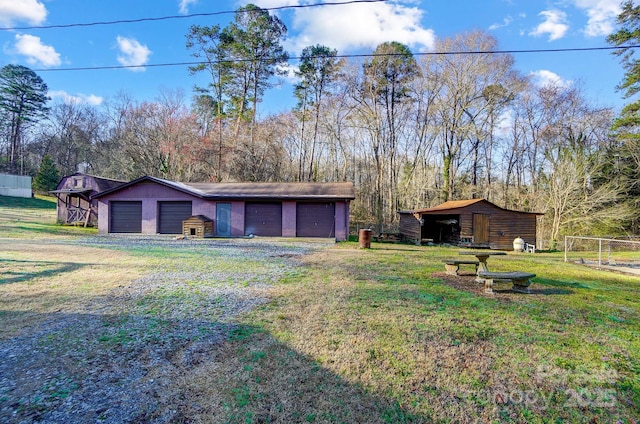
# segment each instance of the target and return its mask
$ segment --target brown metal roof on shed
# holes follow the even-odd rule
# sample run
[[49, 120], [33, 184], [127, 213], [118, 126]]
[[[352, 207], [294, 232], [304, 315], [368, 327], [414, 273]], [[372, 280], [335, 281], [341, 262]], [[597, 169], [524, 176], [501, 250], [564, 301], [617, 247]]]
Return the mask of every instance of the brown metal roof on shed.
[[433, 207], [400, 212], [400, 233], [406, 238], [419, 241], [430, 240], [449, 243], [469, 245], [473, 247], [487, 247], [506, 250], [513, 249], [513, 239], [520, 237], [530, 244], [536, 245], [536, 232], [537, 216], [544, 214], [533, 212], [515, 211], [502, 208], [484, 199], [453, 200]]

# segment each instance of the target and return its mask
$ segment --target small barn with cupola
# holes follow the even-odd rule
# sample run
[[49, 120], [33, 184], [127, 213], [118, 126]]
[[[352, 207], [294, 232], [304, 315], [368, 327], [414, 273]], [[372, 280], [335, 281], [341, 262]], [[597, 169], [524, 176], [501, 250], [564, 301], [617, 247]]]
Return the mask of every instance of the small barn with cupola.
[[57, 222], [60, 224], [93, 226], [98, 224], [98, 206], [97, 201], [92, 199], [92, 196], [100, 192], [112, 189], [126, 183], [125, 181], [107, 178], [81, 173], [76, 173], [62, 177], [55, 190], [49, 192], [57, 197]]
[[434, 207], [403, 211], [399, 211], [399, 233], [405, 239], [420, 243], [429, 242], [454, 244], [477, 248], [487, 248], [503, 250], [512, 249], [514, 239], [521, 238], [530, 245], [536, 245], [537, 219], [542, 213], [518, 211], [502, 208], [484, 199], [460, 200], [448, 201]]

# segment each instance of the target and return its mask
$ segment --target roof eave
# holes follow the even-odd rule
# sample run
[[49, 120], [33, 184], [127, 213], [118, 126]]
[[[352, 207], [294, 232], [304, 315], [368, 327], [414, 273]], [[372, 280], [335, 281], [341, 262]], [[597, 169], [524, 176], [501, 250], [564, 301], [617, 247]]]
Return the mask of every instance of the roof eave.
[[170, 181], [150, 176], [144, 176], [137, 179], [131, 181], [122, 185], [98, 193], [92, 197], [93, 199], [102, 197], [127, 188], [131, 187], [144, 181], [150, 181], [164, 186], [170, 188], [180, 191], [184, 193], [192, 195], [196, 197], [203, 198], [203, 194], [198, 190], [185, 185], [172, 184]]

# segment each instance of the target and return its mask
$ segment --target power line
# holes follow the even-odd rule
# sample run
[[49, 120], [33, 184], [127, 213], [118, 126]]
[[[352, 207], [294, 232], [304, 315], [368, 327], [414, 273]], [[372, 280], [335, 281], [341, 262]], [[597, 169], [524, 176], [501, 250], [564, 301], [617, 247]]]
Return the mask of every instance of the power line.
[[[548, 53], [577, 52], [615, 50], [623, 50], [639, 48], [640, 45], [631, 45], [627, 46], [617, 46], [574, 48], [548, 49], [514, 50], [474, 51], [433, 52], [425, 52], [413, 53], [413, 56], [465, 55], [509, 54]], [[234, 60], [223, 60], [210, 62], [204, 61], [162, 63], [154, 64], [132, 65], [120, 65], [88, 67], [34, 69], [34, 72], [83, 71], [102, 70], [163, 67], [182, 66], [191, 66], [211, 63], [215, 64], [222, 63], [237, 63], [259, 61], [267, 61], [270, 59], [236, 59]], [[354, 54], [336, 55], [335, 58], [363, 58], [393, 56], [405, 56], [405, 54], [393, 53], [379, 54], [370, 53], [366, 54]], [[289, 61], [303, 59], [299, 56], [287, 58]]]
[[[238, 13], [240, 11], [222, 11], [218, 12], [200, 13], [181, 15], [176, 15], [157, 17], [151, 17], [132, 19], [83, 23], [59, 24], [39, 26], [7, 27], [0, 27], [0, 31], [32, 30], [62, 28], [84, 27], [130, 23], [137, 23], [155, 21], [160, 21], [176, 19], [182, 19], [198, 17], [207, 17]], [[325, 6], [331, 6], [352, 4], [365, 3], [377, 3], [386, 2], [390, 0], [351, 0], [342, 2], [326, 2], [313, 4], [299, 5], [282, 6], [267, 8], [262, 8], [262, 10], [272, 11], [288, 9], [296, 9]]]

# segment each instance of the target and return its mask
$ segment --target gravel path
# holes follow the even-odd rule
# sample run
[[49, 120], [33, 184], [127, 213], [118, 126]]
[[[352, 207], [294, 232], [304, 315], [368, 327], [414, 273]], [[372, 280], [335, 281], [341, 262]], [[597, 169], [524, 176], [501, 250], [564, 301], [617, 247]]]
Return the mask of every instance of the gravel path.
[[233, 320], [240, 314], [268, 301], [271, 284], [294, 270], [301, 255], [331, 246], [332, 241], [287, 241], [283, 239], [175, 240], [165, 237], [129, 237], [97, 236], [67, 243], [139, 253], [170, 248], [172, 253], [184, 253], [186, 259], [172, 260], [133, 282], [123, 285], [79, 308], [81, 313], [57, 313], [48, 315], [44, 322], [0, 343], [0, 423], [96, 423], [148, 422], [159, 423], [181, 421], [179, 405], [187, 400], [167, 390], [171, 383], [202, 362], [215, 357], [216, 347], [238, 327]]

